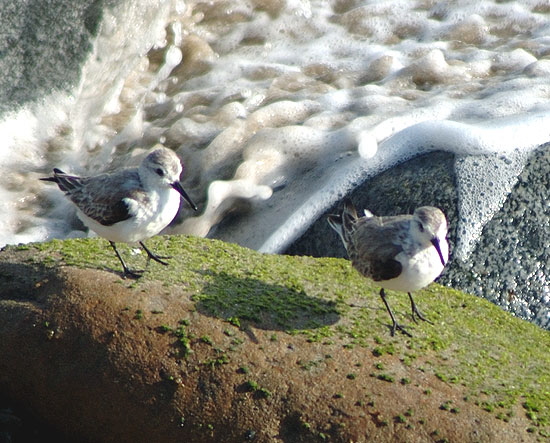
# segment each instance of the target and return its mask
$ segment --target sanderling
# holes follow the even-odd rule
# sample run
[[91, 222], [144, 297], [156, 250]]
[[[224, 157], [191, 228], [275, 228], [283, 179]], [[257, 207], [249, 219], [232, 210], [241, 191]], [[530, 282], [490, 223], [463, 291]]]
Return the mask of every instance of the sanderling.
[[179, 157], [171, 150], [162, 147], [156, 149], [146, 156], [139, 167], [125, 168], [115, 172], [86, 177], [71, 176], [56, 168], [53, 177], [41, 178], [41, 180], [55, 182], [66, 195], [76, 206], [78, 216], [86, 226], [109, 241], [123, 267], [125, 276], [139, 277], [143, 271], [130, 270], [117, 250], [115, 242], [124, 242], [129, 243], [138, 242], [150, 258], [164, 265], [168, 264], [160, 257], [151, 252], [142, 241], [156, 235], [174, 219], [179, 207], [181, 194], [194, 210], [198, 209], [179, 183], [182, 166]]
[[365, 276], [374, 280], [381, 286], [380, 295], [392, 320], [391, 336], [397, 329], [408, 336], [412, 336], [405, 328], [398, 324], [387, 302], [384, 288], [394, 290], [407, 292], [411, 301], [412, 317], [416, 323], [415, 315], [421, 320], [429, 322], [418, 310], [410, 292], [423, 288], [435, 280], [442, 272], [448, 260], [449, 250], [446, 238], [447, 230], [447, 221], [442, 211], [437, 208], [426, 206], [417, 208], [412, 215], [377, 217], [365, 209], [365, 217], [358, 218], [355, 208], [349, 199], [345, 199], [342, 215], [329, 215], [328, 221], [332, 228], [340, 235], [354, 267]]

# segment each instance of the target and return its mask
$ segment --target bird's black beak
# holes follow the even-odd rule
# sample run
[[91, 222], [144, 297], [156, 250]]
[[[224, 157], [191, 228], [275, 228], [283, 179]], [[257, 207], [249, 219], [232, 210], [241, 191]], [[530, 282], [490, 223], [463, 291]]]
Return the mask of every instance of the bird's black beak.
[[175, 190], [181, 194], [183, 198], [187, 201], [194, 210], [197, 211], [197, 207], [183, 188], [179, 182], [178, 180], [171, 185]]
[[442, 264], [444, 266], [446, 265], [445, 260], [442, 254], [440, 247], [439, 239], [437, 238], [433, 238], [431, 241], [431, 242], [435, 248], [438, 253], [439, 256]]

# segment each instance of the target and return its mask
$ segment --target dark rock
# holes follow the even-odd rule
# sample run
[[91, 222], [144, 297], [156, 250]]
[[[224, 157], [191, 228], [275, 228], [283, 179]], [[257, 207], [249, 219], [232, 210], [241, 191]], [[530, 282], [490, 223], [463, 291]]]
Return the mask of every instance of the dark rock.
[[550, 187], [550, 151], [549, 147], [537, 151], [531, 156], [512, 191], [501, 208], [485, 226], [481, 238], [467, 261], [455, 261], [445, 273], [440, 282], [473, 294], [482, 296], [520, 317], [530, 321], [546, 329], [550, 329], [550, 207], [548, 199]]
[[92, 49], [92, 40], [97, 33], [102, 17], [103, 0], [81, 0], [77, 2], [66, 0], [51, 1], [32, 0], [28, 1], [18, 1], [0, 2], [0, 26], [3, 31], [0, 62], [3, 74], [0, 78], [0, 114], [30, 101], [36, 101], [55, 90], [67, 90], [78, 82], [82, 66]]

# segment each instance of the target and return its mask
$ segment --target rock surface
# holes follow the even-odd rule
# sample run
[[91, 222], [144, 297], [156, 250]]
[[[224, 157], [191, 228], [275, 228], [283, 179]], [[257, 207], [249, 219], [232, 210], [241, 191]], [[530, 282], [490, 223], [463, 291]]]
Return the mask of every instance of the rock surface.
[[[154, 263], [141, 281], [121, 280], [116, 259], [103, 240], [75, 240], [5, 249], [0, 257], [0, 396], [22, 405], [70, 441], [190, 441], [194, 442], [435, 441], [535, 441], [549, 435], [550, 393], [540, 388], [548, 385], [548, 350], [550, 335], [529, 323], [514, 318], [483, 300], [434, 285], [416, 298], [434, 323], [410, 326], [415, 338], [389, 337], [387, 317], [373, 287], [343, 260], [264, 255], [217, 241], [167, 237], [148, 242], [156, 252], [177, 256], [166, 269]], [[407, 297], [391, 296], [391, 304], [401, 317], [407, 312]]]

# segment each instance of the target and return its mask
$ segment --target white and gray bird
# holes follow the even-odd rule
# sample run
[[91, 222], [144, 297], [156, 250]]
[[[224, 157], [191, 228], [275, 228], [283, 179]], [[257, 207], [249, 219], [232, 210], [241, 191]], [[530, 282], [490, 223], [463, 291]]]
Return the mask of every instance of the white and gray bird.
[[411, 337], [409, 332], [397, 322], [393, 313], [389, 306], [384, 289], [407, 292], [411, 301], [412, 317], [416, 323], [415, 316], [424, 321], [428, 321], [417, 308], [411, 293], [424, 287], [435, 280], [442, 272], [449, 258], [449, 249], [446, 237], [447, 231], [447, 221], [442, 211], [436, 207], [425, 206], [417, 208], [412, 215], [404, 215], [377, 217], [365, 209], [365, 217], [358, 217], [356, 209], [350, 200], [346, 198], [342, 213], [338, 215], [328, 215], [328, 223], [340, 235], [353, 266], [364, 276], [372, 279], [381, 287], [380, 295], [392, 320], [391, 335], [397, 330]]
[[123, 267], [124, 276], [139, 277], [143, 271], [130, 270], [116, 248], [115, 242], [124, 242], [129, 243], [138, 242], [150, 258], [164, 265], [168, 264], [160, 257], [151, 252], [142, 241], [158, 234], [173, 220], [179, 209], [181, 195], [196, 212], [196, 206], [180, 184], [182, 165], [178, 156], [169, 149], [162, 147], [154, 150], [145, 157], [139, 167], [125, 168], [112, 172], [86, 177], [80, 177], [69, 175], [55, 167], [53, 177], [41, 178], [41, 180], [55, 182], [76, 207], [77, 215], [87, 227], [109, 241]]

